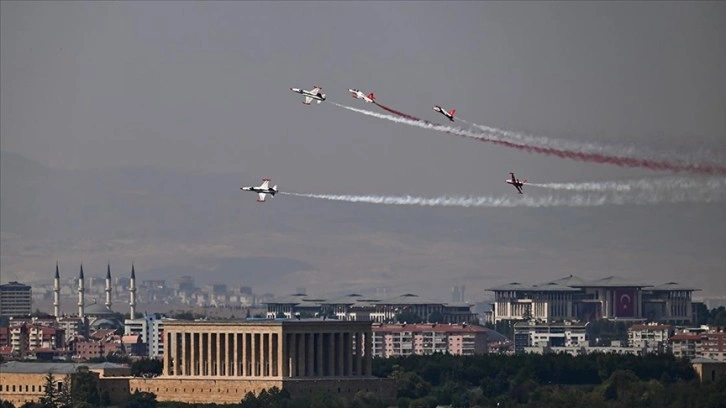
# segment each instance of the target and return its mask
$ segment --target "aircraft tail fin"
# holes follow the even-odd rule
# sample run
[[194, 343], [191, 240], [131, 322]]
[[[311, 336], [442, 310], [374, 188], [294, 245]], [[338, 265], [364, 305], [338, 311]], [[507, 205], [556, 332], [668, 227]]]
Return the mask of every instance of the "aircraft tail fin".
[[372, 92], [368, 95], [368, 99], [369, 98], [373, 100], [375, 100], [375, 97], [373, 92]]
[[452, 117], [455, 116], [456, 110], [457, 109], [452, 109], [450, 113]]
[[317, 100], [317, 104], [318, 104], [322, 103], [322, 100]]
[[274, 196], [274, 194], [276, 194], [279, 190], [278, 191], [278, 186], [276, 185], [274, 185], [271, 190], [274, 192], [270, 193]]

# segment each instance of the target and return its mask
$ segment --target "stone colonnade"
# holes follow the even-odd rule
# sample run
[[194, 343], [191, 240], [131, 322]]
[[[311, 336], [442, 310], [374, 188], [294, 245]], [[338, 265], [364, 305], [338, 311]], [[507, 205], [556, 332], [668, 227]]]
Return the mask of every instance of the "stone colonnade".
[[372, 350], [372, 330], [370, 322], [306, 321], [283, 321], [226, 323], [198, 322], [165, 322], [164, 343], [164, 377], [227, 377], [270, 378], [335, 377], [371, 376]]

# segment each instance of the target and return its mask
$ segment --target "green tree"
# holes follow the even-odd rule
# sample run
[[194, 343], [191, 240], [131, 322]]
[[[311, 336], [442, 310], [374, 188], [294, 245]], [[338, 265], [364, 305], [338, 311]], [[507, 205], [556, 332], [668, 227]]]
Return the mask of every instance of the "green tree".
[[376, 394], [372, 392], [358, 391], [354, 396], [350, 404], [350, 408], [383, 408], [386, 406], [378, 398]]
[[260, 408], [261, 406], [258, 401], [257, 396], [252, 392], [250, 391], [246, 393], [244, 397], [240, 403], [240, 407], [243, 408]]
[[422, 321], [421, 317], [418, 315], [412, 312], [408, 311], [405, 311], [400, 313], [395, 316], [395, 320], [399, 323], [407, 323], [412, 324], [421, 323]]
[[53, 374], [49, 372], [45, 377], [44, 394], [39, 401], [40, 405], [44, 408], [56, 408], [58, 403], [58, 391], [56, 388], [56, 380]]
[[99, 382], [96, 374], [90, 371], [87, 366], [81, 366], [77, 368], [75, 375], [72, 377], [71, 386], [71, 398], [74, 408], [80, 403], [87, 403], [93, 406], [100, 406], [100, 396], [98, 388]]
[[121, 408], [155, 408], [157, 405], [156, 394], [149, 392], [141, 392], [137, 390], [130, 397], [125, 403], [121, 405]]
[[63, 380], [62, 386], [58, 393], [57, 398], [57, 406], [60, 408], [68, 408], [72, 406], [71, 385], [71, 375], [66, 375]]
[[131, 365], [131, 371], [132, 375], [136, 377], [151, 376], [157, 376], [162, 374], [163, 370], [163, 363], [161, 360], [144, 358], [140, 360], [134, 361]]
[[442, 313], [438, 311], [433, 311], [428, 317], [428, 322], [431, 323], [443, 323], [444, 321], [444, 317]]
[[714, 326], [722, 327], [726, 326], [726, 307], [720, 306], [719, 308], [711, 309], [710, 316], [708, 320], [708, 324]]

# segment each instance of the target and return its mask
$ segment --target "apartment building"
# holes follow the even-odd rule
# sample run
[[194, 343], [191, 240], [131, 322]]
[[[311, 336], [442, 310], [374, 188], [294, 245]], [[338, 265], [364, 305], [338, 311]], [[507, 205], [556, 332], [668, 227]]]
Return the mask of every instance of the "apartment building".
[[405, 356], [414, 354], [419, 355], [425, 355], [437, 353], [447, 353], [457, 355], [473, 355], [484, 354], [488, 353], [487, 342], [487, 334], [488, 330], [482, 327], [463, 324], [373, 324], [373, 346], [372, 351], [374, 356], [383, 357]]

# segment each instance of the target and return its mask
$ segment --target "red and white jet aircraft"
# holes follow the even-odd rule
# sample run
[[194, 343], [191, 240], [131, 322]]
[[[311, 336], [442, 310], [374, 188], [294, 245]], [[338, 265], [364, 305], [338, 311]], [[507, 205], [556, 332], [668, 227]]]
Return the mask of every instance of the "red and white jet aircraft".
[[508, 179], [505, 181], [509, 184], [511, 184], [518, 190], [519, 194], [523, 194], [522, 189], [523, 185], [526, 184], [527, 180], [520, 180], [516, 178], [515, 177], [514, 173], [510, 173], [512, 179]]
[[457, 110], [453, 109], [449, 112], [437, 105], [433, 107], [434, 112], [435, 111], [441, 113], [445, 116], [451, 121], [453, 122], [454, 120], [454, 116], [456, 111]]
[[260, 186], [241, 187], [241, 190], [246, 191], [253, 191], [258, 193], [258, 202], [264, 202], [267, 194], [269, 194], [274, 197], [274, 196], [278, 191], [277, 185], [270, 187], [269, 186], [270, 179], [264, 177], [263, 182]]
[[290, 88], [291, 91], [304, 95], [306, 99], [302, 103], [307, 104], [305, 105], [310, 105], [313, 100], [316, 100], [319, 105], [321, 102], [326, 100], [326, 95], [320, 92], [322, 88], [317, 85], [310, 91], [296, 88]]
[[363, 99], [365, 102], [370, 103], [374, 103], [375, 98], [374, 93], [370, 93], [370, 94], [366, 96], [363, 92], [357, 89], [349, 89], [349, 92], [351, 92], [352, 96], [357, 99]]

